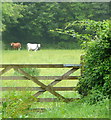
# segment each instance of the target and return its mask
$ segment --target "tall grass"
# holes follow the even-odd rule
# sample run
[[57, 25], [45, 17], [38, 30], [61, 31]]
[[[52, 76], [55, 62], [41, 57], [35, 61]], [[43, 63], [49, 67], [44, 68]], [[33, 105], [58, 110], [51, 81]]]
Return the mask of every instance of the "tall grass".
[[[35, 99], [31, 95], [37, 92], [22, 91], [20, 92], [14, 91], [7, 92], [9, 91], [3, 93], [3, 97], [9, 98], [4, 102], [3, 107], [2, 117], [5, 118], [54, 118], [107, 118], [108, 116], [108, 106], [109, 104], [107, 99], [103, 102], [96, 105], [90, 105], [84, 101], [80, 100], [69, 103], [59, 102], [41, 103], [37, 103]], [[80, 62], [80, 55], [84, 53], [83, 52], [82, 50], [41, 50], [36, 52], [32, 51], [29, 52], [25, 50], [17, 51], [15, 51], [7, 50], [2, 52], [2, 63], [25, 63], [50, 64], [79, 64]], [[35, 87], [39, 86], [29, 80], [29, 81], [24, 80], [20, 81], [21, 80], [16, 80], [12, 82], [11, 80], [4, 80], [3, 82], [2, 80], [2, 85], [6, 87], [21, 87]], [[50, 69], [42, 68], [44, 69], [39, 69], [39, 75], [53, 75], [58, 76], [63, 74], [69, 69], [56, 69], [48, 68]], [[65, 80], [56, 85], [57, 86], [76, 86], [78, 80]], [[77, 93], [78, 92], [72, 91], [70, 92], [60, 92], [63, 96], [68, 97], [73, 97], [77, 98], [81, 96]], [[36, 111], [31, 112], [29, 108], [39, 108], [40, 107], [46, 108], [46, 111], [41, 113]], [[50, 92], [46, 92], [39, 97], [56, 97], [49, 93]], [[10, 70], [6, 75], [15, 75], [15, 74], [14, 70]], [[47, 85], [52, 81], [45, 80], [40, 81]], [[78, 70], [77, 72], [72, 75], [80, 75], [80, 71]]]
[[[59, 102], [41, 103], [36, 103], [36, 102], [32, 96], [29, 96], [32, 94], [29, 92], [24, 92], [17, 94], [15, 94], [16, 92], [11, 93], [13, 94], [7, 95], [7, 101], [3, 103], [2, 116], [4, 118], [108, 118], [109, 116], [109, 101], [108, 99], [104, 99], [104, 101], [98, 103], [93, 105], [88, 104], [85, 100], [80, 100], [68, 103], [60, 102]], [[46, 111], [42, 112], [41, 111], [37, 112], [35, 109], [35, 111], [31, 111], [31, 108], [46, 108]], [[24, 96], [25, 94], [25, 98]]]

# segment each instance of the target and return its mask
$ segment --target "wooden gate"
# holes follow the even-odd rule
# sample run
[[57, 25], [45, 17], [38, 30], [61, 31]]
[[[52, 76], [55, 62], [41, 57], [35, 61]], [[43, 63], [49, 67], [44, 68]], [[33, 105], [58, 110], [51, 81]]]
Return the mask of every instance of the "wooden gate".
[[[3, 80], [31, 80], [35, 83], [41, 87], [1, 87], [0, 90], [5, 91], [12, 91], [10, 90], [23, 91], [27, 90], [30, 91], [38, 91], [33, 95], [37, 98], [37, 102], [53, 102], [58, 100], [59, 99], [64, 102], [67, 102], [79, 99], [80, 98], [66, 98], [57, 92], [58, 91], [73, 91], [74, 89], [74, 87], [54, 87], [54, 85], [55, 85], [61, 81], [64, 80], [73, 80], [78, 79], [79, 76], [68, 76], [73, 73], [79, 69], [80, 69], [82, 65], [80, 64], [0, 64], [1, 71], [0, 72], [0, 77], [1, 75], [0, 79]], [[23, 68], [48, 68], [46, 69], [51, 68], [69, 68], [71, 69], [67, 71], [67, 72], [60, 76], [32, 76], [22, 69]], [[3, 76], [4, 74], [5, 73], [9, 71], [10, 70], [12, 69], [13, 69], [13, 70], [18, 72], [19, 73], [23, 75], [21, 76]], [[55, 96], [57, 97], [55, 98], [38, 98], [38, 96], [42, 94], [47, 91], [54, 95]], [[40, 81], [43, 80], [53, 80], [54, 78], [54, 81], [47, 85], [46, 85], [42, 82]]]

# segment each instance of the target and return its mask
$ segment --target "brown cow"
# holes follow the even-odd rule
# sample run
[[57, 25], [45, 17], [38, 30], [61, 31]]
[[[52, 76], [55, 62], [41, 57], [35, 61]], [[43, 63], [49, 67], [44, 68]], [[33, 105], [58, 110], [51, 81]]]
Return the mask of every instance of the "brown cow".
[[19, 42], [15, 43], [11, 43], [11, 46], [15, 49], [16, 49], [20, 50], [21, 48], [21, 43], [17, 43]]

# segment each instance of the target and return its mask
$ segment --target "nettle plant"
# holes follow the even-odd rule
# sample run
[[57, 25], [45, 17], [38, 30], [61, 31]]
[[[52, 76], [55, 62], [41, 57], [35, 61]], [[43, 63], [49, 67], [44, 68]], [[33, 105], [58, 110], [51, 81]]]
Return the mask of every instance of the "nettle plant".
[[81, 77], [77, 86], [77, 89], [80, 94], [84, 97], [85, 96], [90, 96], [90, 101], [94, 103], [101, 100], [105, 97], [110, 97], [111, 93], [111, 33], [110, 20], [99, 21], [89, 20], [84, 20], [80, 21], [75, 21], [66, 25], [65, 29], [56, 29], [56, 31], [60, 33], [69, 35], [73, 37], [77, 37], [75, 38], [79, 40], [77, 41], [81, 41], [82, 46], [85, 51], [84, 60], [83, 58], [84, 65], [84, 69], [82, 77]]

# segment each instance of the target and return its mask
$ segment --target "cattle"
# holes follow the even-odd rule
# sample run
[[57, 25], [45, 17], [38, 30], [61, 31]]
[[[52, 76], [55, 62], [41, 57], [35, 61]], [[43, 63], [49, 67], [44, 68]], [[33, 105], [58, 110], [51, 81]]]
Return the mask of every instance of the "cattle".
[[15, 49], [16, 49], [20, 50], [21, 48], [21, 43], [17, 42], [18, 43], [13, 43], [12, 41], [11, 46]]
[[37, 44], [27, 43], [27, 48], [29, 52], [30, 50], [35, 51], [40, 50], [41, 45], [39, 44]]

